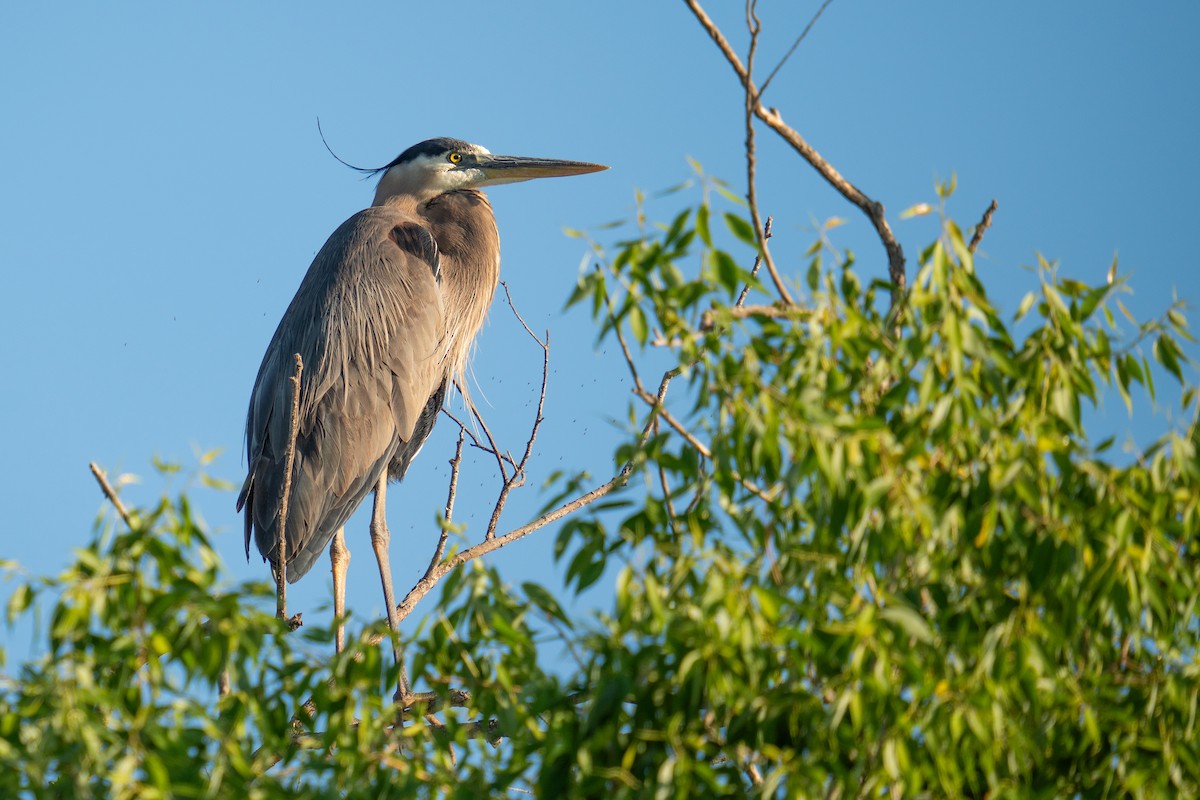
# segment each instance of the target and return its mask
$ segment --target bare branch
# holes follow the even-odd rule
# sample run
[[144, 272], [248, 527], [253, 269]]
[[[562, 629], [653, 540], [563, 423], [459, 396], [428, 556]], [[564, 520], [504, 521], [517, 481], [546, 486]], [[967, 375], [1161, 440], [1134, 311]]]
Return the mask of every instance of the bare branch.
[[968, 251], [974, 255], [987, 229], [991, 226], [992, 218], [998, 206], [997, 201], [993, 199], [984, 214], [980, 222], [976, 227], [971, 240], [968, 246]]
[[[644, 390], [636, 365], [621, 328], [616, 319], [611, 297], [606, 293], [605, 298], [608, 317], [619, 343], [628, 368], [637, 390]], [[597, 265], [595, 269], [599, 273], [602, 269]]]
[[500, 280], [500, 286], [504, 289], [507, 301], [514, 315], [530, 337], [541, 346], [545, 349], [548, 345], [548, 335], [545, 343], [538, 337], [532, 331], [516, 308], [506, 281]]
[[510, 454], [506, 453], [502, 455], [499, 450], [497, 443], [490, 430], [477, 408], [472, 405], [470, 410], [476, 422], [480, 425], [489, 444], [489, 448], [482, 448], [495, 455], [502, 478], [506, 483], [509, 479], [508, 473], [504, 463], [506, 460], [515, 467], [515, 463]]
[[720, 30], [696, 0], [683, 0], [724, 55], [747, 92], [755, 98], [753, 113], [779, 135], [837, 191], [846, 199], [861, 210], [871, 221], [887, 253], [889, 265], [889, 276], [893, 285], [892, 304], [896, 305], [906, 285], [905, 260], [902, 249], [888, 225], [882, 204], [871, 199], [844, 177], [830, 164], [796, 131], [785, 123], [777, 110], [764, 107], [758, 98], [759, 94], [748, 72]]
[[129, 529], [133, 530], [133, 525], [130, 515], [117, 494], [107, 479], [105, 472], [94, 462], [89, 462], [90, 470], [97, 481], [105, 496], [114, 507]]

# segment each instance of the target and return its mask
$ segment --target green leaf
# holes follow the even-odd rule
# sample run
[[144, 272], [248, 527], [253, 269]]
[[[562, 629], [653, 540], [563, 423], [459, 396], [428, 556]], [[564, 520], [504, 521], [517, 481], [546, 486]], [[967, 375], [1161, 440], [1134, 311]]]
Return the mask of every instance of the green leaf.
[[738, 239], [757, 250], [759, 245], [757, 236], [753, 226], [749, 221], [737, 215], [730, 212], [725, 212], [724, 218], [729, 229]]
[[697, 208], [696, 225], [696, 231], [704, 245], [709, 248], [713, 248], [713, 244], [710, 227], [710, 210], [708, 204], [702, 204]]
[[902, 605], [889, 605], [880, 611], [880, 617], [896, 624], [906, 632], [911, 637], [924, 644], [934, 644], [935, 636], [925, 619], [913, 609]]
[[639, 343], [644, 346], [648, 340], [649, 332], [649, 328], [645, 315], [640, 306], [636, 305], [631, 305], [627, 317], [628, 322], [631, 331]]
[[33, 598], [33, 592], [31, 587], [27, 584], [19, 584], [10, 596], [7, 606], [7, 618], [10, 625], [30, 606]]

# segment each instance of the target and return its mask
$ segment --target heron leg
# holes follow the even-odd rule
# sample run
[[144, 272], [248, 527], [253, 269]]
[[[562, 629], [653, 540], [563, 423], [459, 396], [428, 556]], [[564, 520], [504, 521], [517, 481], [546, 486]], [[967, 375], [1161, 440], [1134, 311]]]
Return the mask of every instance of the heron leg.
[[335, 642], [335, 653], [339, 654], [344, 651], [345, 641], [345, 631], [343, 619], [345, 615], [345, 580], [350, 558], [350, 552], [345, 544], [344, 527], [338, 529], [332, 540], [329, 551], [332, 569], [334, 596], [334, 614], [337, 621], [337, 626]]
[[387, 527], [385, 515], [387, 474], [386, 470], [381, 475], [375, 489], [375, 496], [373, 512], [370, 528], [372, 544], [378, 564], [387, 612], [389, 626], [393, 633], [393, 652], [395, 661], [399, 667], [398, 689], [394, 699], [403, 707], [409, 695], [409, 684], [401, 646], [399, 642], [399, 620], [392, 585], [389, 552], [390, 533]]

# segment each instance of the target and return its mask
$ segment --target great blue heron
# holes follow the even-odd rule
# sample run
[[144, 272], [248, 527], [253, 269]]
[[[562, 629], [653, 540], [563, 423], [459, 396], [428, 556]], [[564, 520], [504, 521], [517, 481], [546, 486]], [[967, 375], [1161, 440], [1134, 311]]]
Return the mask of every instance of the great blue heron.
[[251, 394], [246, 429], [248, 474], [236, 504], [244, 510], [247, 558], [252, 532], [259, 551], [278, 574], [278, 525], [290, 427], [293, 354], [300, 353], [304, 364], [286, 529], [286, 578], [290, 584], [305, 575], [328, 544], [333, 565], [336, 616], [343, 616], [347, 554], [342, 527], [372, 489], [376, 493], [370, 531], [392, 630], [398, 626], [388, 555], [389, 534], [385, 518], [386, 483], [401, 479], [431, 431], [451, 382], [465, 388], [464, 373], [473, 341], [484, 320], [499, 280], [499, 235], [490, 203], [479, 187], [545, 177], [591, 173], [607, 167], [583, 162], [493, 155], [481, 146], [450, 138], [434, 138], [412, 146], [383, 168], [372, 206], [351, 216], [332, 234], [316, 256], [268, 345]]

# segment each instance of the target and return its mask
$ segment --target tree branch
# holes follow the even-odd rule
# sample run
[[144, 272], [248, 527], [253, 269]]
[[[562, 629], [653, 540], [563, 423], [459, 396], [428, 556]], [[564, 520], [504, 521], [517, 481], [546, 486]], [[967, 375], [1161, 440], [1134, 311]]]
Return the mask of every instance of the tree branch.
[[97, 481], [105, 496], [114, 507], [122, 519], [132, 532], [134, 527], [130, 515], [117, 494], [107, 479], [105, 472], [94, 462], [89, 462], [90, 470]]

